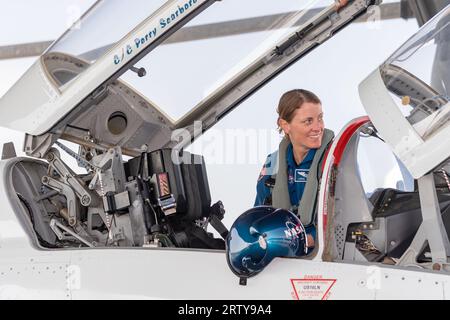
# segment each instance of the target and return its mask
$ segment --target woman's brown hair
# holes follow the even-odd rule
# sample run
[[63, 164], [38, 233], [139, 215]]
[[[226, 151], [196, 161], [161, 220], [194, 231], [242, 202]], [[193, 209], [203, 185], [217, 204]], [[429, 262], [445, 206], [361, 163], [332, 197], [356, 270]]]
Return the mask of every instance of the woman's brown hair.
[[277, 112], [279, 116], [277, 123], [279, 132], [282, 133], [282, 130], [280, 124], [280, 120], [282, 119], [290, 123], [295, 115], [295, 111], [300, 108], [305, 103], [309, 103], [322, 104], [320, 99], [313, 93], [309, 91], [302, 89], [296, 89], [286, 92], [281, 98], [278, 107]]

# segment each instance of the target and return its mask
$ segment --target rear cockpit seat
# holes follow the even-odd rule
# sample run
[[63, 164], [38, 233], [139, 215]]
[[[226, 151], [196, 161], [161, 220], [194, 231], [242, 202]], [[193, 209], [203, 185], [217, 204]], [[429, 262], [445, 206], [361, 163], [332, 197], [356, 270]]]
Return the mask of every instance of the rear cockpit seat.
[[[411, 244], [422, 222], [421, 208], [419, 194], [418, 192], [407, 192], [394, 189], [378, 189], [370, 196], [369, 200], [373, 206], [372, 215], [373, 219], [373, 223], [356, 223], [349, 226], [347, 233], [347, 242], [356, 241], [356, 247], [368, 261], [380, 262], [387, 258], [400, 259]], [[443, 220], [447, 233], [450, 231], [450, 193], [438, 193], [438, 198], [441, 205], [441, 209]], [[367, 247], [367, 243], [373, 244], [372, 251]], [[425, 248], [422, 253], [423, 258], [429, 249]]]

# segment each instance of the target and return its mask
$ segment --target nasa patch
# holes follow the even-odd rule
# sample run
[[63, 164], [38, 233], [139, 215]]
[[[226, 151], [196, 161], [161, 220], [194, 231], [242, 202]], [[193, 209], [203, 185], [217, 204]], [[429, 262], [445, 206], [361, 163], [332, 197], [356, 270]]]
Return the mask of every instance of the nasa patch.
[[295, 172], [295, 182], [298, 183], [305, 183], [307, 182], [307, 178], [309, 173], [309, 170], [307, 169], [296, 169]]

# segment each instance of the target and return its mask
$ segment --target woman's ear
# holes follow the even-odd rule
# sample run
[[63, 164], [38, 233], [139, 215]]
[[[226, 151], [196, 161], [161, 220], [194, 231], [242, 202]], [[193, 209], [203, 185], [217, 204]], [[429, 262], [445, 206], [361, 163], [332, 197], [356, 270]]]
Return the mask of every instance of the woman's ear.
[[289, 135], [290, 127], [289, 123], [285, 120], [283, 119], [279, 119], [278, 124], [279, 126], [285, 134], [285, 135]]

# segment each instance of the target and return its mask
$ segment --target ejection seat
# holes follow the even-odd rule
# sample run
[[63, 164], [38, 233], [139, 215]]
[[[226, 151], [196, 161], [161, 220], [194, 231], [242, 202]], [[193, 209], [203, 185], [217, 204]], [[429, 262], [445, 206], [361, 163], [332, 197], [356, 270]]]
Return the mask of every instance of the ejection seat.
[[[225, 227], [221, 222], [224, 216], [224, 210], [221, 201], [211, 206], [211, 197], [204, 159], [203, 157], [185, 152], [178, 153], [171, 149], [164, 149], [149, 153], [145, 153], [141, 156], [131, 160], [124, 166], [128, 176], [135, 177], [142, 175], [152, 179], [154, 197], [153, 202], [160, 207], [169, 223], [178, 247], [217, 249], [225, 249], [224, 239], [216, 239], [208, 232], [198, 224], [208, 222], [217, 230], [222, 237], [226, 237], [227, 231]], [[146, 229], [151, 230], [151, 226]]]
[[[418, 192], [407, 192], [390, 188], [379, 188], [368, 194], [363, 184], [359, 167], [358, 156], [358, 150], [361, 137], [368, 137], [366, 127], [364, 126], [356, 131], [348, 141], [336, 174], [336, 180], [334, 202], [334, 211], [329, 214], [328, 221], [330, 225], [330, 250], [328, 259], [335, 261], [383, 262], [385, 258], [399, 259], [411, 244], [422, 222], [421, 206]], [[443, 193], [439, 195], [442, 213], [450, 206], [450, 199], [448, 194]]]

